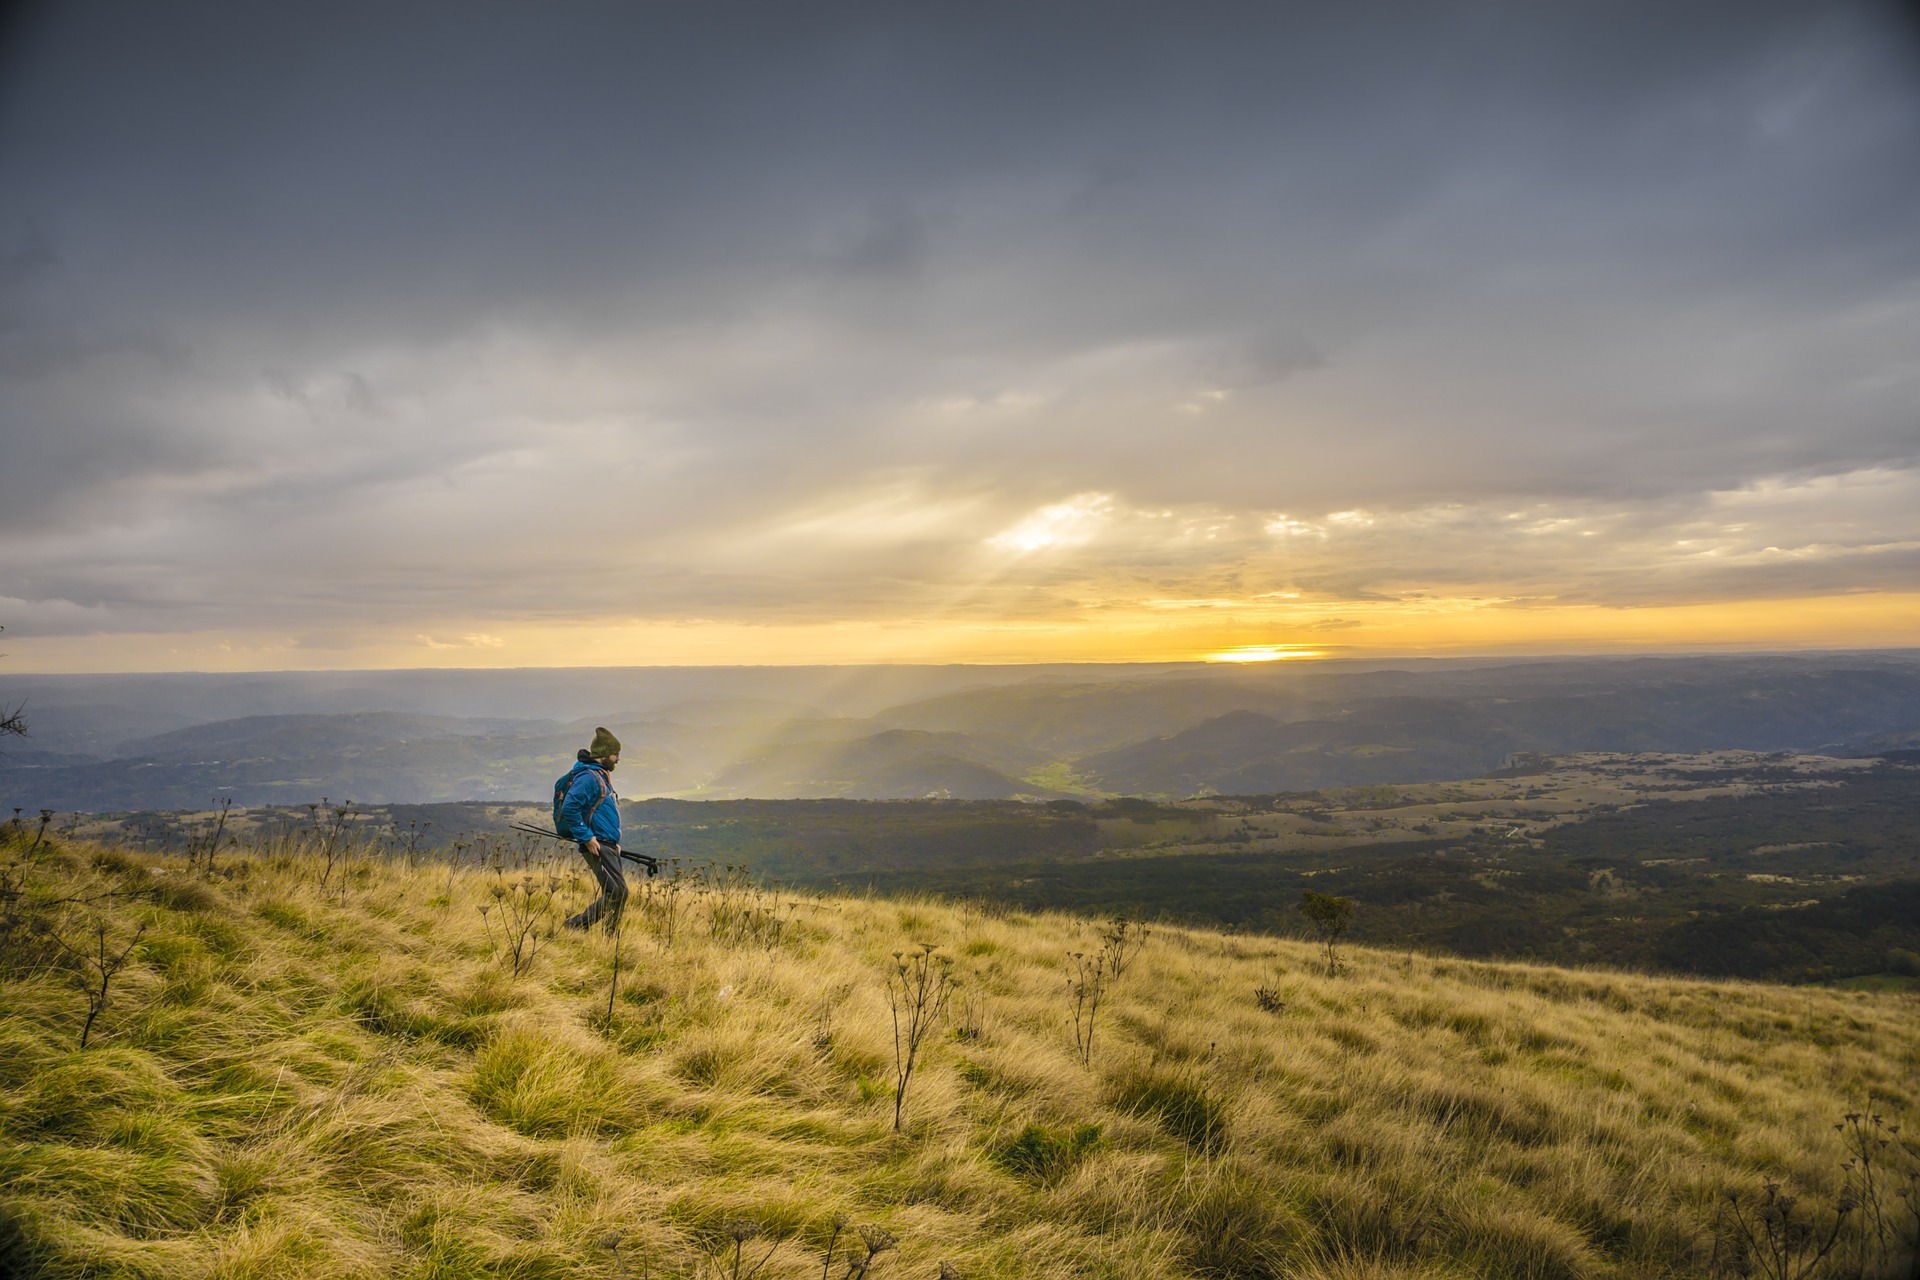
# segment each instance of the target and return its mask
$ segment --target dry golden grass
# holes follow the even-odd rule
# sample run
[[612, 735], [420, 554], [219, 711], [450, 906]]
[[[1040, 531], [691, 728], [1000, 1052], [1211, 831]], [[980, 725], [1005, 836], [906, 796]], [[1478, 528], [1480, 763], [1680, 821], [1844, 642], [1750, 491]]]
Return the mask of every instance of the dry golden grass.
[[[151, 891], [39, 913], [72, 933], [96, 917], [122, 942], [146, 926], [85, 1051], [75, 1048], [88, 1003], [42, 935], [7, 933], [0, 1019], [0, 1271], [55, 1277], [684, 1277], [733, 1275], [733, 1223], [753, 1223], [739, 1275], [769, 1251], [760, 1278], [842, 1277], [865, 1249], [853, 1227], [883, 1227], [899, 1244], [872, 1259], [872, 1277], [1069, 1277], [1632, 1277], [1704, 1275], [1722, 1192], [1778, 1177], [1817, 1205], [1841, 1190], [1841, 1113], [1910, 1111], [1920, 1079], [1920, 1005], [1909, 998], [1483, 963], [1356, 949], [1330, 980], [1308, 944], [1161, 927], [1104, 1000], [1090, 1067], [1075, 1057], [1065, 957], [1098, 946], [1098, 922], [917, 902], [683, 890], [671, 948], [660, 911], [637, 899], [621, 943], [622, 989], [607, 1017], [612, 940], [561, 932], [517, 978], [498, 949], [499, 889], [524, 893], [522, 874], [351, 859], [328, 877], [310, 856], [228, 857], [211, 881], [167, 859], [79, 844], [41, 862], [28, 889], [42, 898], [132, 888]], [[892, 1132], [892, 1032], [884, 978], [895, 951], [934, 942], [963, 978], [949, 1022], [915, 1077], [904, 1133]], [[553, 863], [559, 914], [585, 900], [585, 875]], [[830, 1273], [820, 1252], [844, 1219]]]

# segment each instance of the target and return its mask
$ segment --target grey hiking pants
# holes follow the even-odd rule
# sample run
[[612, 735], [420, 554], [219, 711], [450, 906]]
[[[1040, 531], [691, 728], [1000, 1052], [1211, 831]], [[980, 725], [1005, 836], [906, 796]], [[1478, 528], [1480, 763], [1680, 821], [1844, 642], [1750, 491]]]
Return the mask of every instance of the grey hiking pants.
[[581, 912], [567, 919], [565, 923], [569, 928], [584, 929], [604, 919], [609, 930], [615, 928], [628, 896], [619, 847], [603, 839], [599, 844], [599, 855], [591, 854], [584, 843], [577, 846], [582, 857], [587, 863], [601, 890], [600, 896]]

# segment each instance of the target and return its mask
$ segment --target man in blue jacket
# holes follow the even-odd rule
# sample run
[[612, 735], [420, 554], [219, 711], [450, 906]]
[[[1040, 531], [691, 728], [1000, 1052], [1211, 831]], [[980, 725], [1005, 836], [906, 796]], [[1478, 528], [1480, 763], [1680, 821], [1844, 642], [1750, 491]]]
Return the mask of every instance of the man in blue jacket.
[[621, 747], [617, 738], [604, 727], [598, 727], [590, 746], [579, 751], [577, 761], [567, 778], [565, 792], [557, 799], [554, 817], [556, 832], [575, 841], [601, 889], [601, 895], [585, 909], [565, 922], [569, 928], [584, 929], [604, 919], [609, 930], [615, 929], [628, 894], [620, 852], [621, 824], [617, 798], [609, 776], [618, 763]]

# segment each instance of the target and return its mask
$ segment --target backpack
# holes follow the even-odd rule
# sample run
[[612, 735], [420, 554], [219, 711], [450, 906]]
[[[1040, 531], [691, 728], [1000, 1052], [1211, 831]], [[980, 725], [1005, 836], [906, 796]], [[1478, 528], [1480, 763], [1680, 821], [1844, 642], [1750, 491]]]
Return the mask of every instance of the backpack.
[[[555, 833], [570, 838], [561, 826], [561, 812], [575, 776], [574, 770], [570, 770], [558, 778], [554, 784], [552, 803], [552, 818]], [[601, 789], [601, 794], [586, 815], [586, 824], [590, 831], [592, 818], [613, 792], [606, 774], [603, 770], [595, 769], [593, 773]]]

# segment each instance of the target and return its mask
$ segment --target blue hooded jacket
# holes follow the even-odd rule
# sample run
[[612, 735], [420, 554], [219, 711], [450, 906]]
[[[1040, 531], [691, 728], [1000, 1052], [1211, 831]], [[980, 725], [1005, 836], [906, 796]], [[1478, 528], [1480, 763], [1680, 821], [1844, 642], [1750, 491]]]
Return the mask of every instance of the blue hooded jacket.
[[582, 844], [592, 837], [619, 844], [622, 830], [617, 798], [605, 768], [590, 760], [576, 762], [571, 772], [567, 792], [557, 815], [557, 832]]

